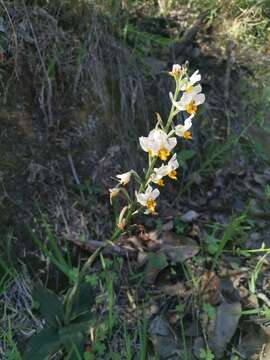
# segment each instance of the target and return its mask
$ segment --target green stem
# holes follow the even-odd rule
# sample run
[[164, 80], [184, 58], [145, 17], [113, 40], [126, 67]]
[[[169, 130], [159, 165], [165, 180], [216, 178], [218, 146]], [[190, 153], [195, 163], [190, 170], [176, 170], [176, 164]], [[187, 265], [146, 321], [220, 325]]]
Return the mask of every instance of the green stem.
[[[152, 173], [156, 162], [158, 158], [156, 155], [155, 157], [151, 158], [150, 161], [149, 167], [145, 176], [145, 180], [144, 181], [141, 185], [139, 189], [139, 192], [143, 192], [145, 189], [148, 181]], [[168, 134], [171, 124], [175, 115], [175, 106], [172, 104], [168, 119], [166, 124], [165, 129], [166, 134]], [[176, 102], [177, 97], [179, 93], [179, 87], [177, 83], [175, 90], [173, 98]]]
[[[175, 107], [172, 103], [172, 105], [169, 116], [167, 122], [166, 126], [165, 127], [165, 132], [168, 133], [170, 127], [173, 119], [175, 115]], [[179, 86], [177, 83], [175, 90], [173, 98], [175, 102], [177, 99], [177, 97], [179, 93]]]

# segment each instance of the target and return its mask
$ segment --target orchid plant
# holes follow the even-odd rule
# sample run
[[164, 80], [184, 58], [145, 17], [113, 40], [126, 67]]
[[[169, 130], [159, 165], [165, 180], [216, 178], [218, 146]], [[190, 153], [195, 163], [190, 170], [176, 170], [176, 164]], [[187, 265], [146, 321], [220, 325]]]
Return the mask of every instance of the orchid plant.
[[[177, 180], [177, 170], [179, 166], [176, 155], [173, 151], [177, 144], [177, 137], [183, 138], [187, 140], [192, 138], [191, 128], [193, 119], [200, 104], [204, 103], [205, 99], [205, 95], [201, 92], [202, 88], [200, 84], [201, 76], [198, 69], [190, 76], [188, 74], [188, 64], [182, 65], [174, 64], [169, 74], [175, 79], [175, 89], [174, 94], [168, 93], [172, 103], [170, 113], [165, 124], [158, 113], [156, 127], [150, 131], [148, 136], [139, 138], [139, 142], [142, 150], [148, 154], [148, 168], [144, 172], [143, 178], [136, 171], [132, 170], [116, 176], [118, 183], [114, 188], [110, 189], [110, 203], [122, 192], [128, 202], [119, 213], [116, 230], [112, 238], [113, 241], [125, 228], [129, 222], [132, 216], [143, 210], [145, 214], [156, 214], [157, 199], [160, 194], [159, 188], [164, 186], [166, 178]], [[133, 196], [128, 193], [126, 186], [133, 179], [137, 182], [138, 188]], [[183, 112], [186, 118], [183, 124], [176, 124], [175, 117], [179, 112]], [[159, 167], [156, 167], [160, 161]]]

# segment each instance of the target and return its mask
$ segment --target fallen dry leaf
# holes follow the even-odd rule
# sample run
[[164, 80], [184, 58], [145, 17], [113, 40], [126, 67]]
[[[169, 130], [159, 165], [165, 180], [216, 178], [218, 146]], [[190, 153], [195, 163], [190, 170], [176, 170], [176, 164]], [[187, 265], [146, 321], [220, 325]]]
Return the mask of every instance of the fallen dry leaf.
[[224, 352], [227, 346], [234, 334], [237, 328], [241, 313], [242, 308], [240, 302], [235, 302], [230, 304], [228, 303], [223, 303], [217, 307], [217, 310], [213, 334], [208, 334], [209, 338], [209, 345], [215, 355], [215, 359], [224, 359]]
[[170, 260], [177, 263], [182, 262], [194, 256], [198, 253], [200, 249], [196, 241], [192, 239], [187, 237], [182, 237], [172, 232], [168, 231], [162, 233], [159, 238], [159, 243], [160, 247], [167, 257]]
[[212, 305], [216, 305], [220, 302], [221, 298], [220, 293], [220, 279], [214, 272], [208, 271], [202, 275], [200, 285], [200, 294], [201, 298], [204, 303], [208, 303]]
[[159, 287], [166, 295], [173, 296], [178, 296], [183, 297], [190, 293], [190, 291], [187, 291], [187, 290], [184, 284], [180, 282], [178, 282], [174, 284], [167, 284], [160, 287]]
[[167, 359], [178, 360], [180, 357], [180, 345], [174, 332], [165, 318], [161, 316], [156, 316], [150, 324], [149, 332], [150, 338], [154, 346], [155, 354], [157, 360], [163, 360]]
[[[269, 347], [268, 345], [266, 349], [266, 344], [269, 344], [269, 339], [259, 327], [252, 322], [247, 322], [247, 321], [242, 324], [243, 328], [242, 331], [243, 335], [240, 343], [238, 349], [237, 349], [244, 359], [256, 360], [259, 359], [268, 360], [270, 357], [267, 357], [267, 352], [270, 356]], [[264, 356], [259, 357], [261, 353]]]

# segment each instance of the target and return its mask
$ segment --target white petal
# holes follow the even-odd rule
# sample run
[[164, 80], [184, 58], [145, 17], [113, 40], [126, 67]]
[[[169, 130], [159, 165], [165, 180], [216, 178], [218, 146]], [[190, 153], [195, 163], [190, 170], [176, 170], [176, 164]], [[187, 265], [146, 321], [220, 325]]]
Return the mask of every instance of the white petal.
[[180, 101], [181, 104], [183, 108], [186, 106], [184, 105], [188, 103], [193, 99], [194, 95], [192, 91], [190, 92], [184, 92], [184, 93], [181, 98]]
[[160, 195], [160, 191], [158, 189], [154, 189], [152, 193], [152, 199], [154, 200]]
[[179, 163], [177, 159], [176, 159], [172, 166], [173, 168], [173, 170], [175, 170], [179, 167]]
[[201, 93], [202, 94], [197, 94], [194, 99], [196, 104], [199, 105], [205, 102], [205, 95]]
[[199, 70], [196, 70], [192, 75], [190, 78], [190, 82], [193, 84], [200, 81], [201, 79], [201, 75], [199, 74]]
[[149, 149], [149, 141], [148, 137], [140, 137], [139, 140], [140, 145], [143, 150], [147, 152]]
[[147, 199], [146, 195], [142, 193], [137, 193], [137, 192], [135, 193], [136, 195], [137, 200], [141, 205], [145, 206]]
[[174, 170], [178, 168], [179, 166], [179, 164], [176, 157], [176, 154], [174, 154], [172, 158], [170, 160], [168, 164], [169, 172], [172, 170]]
[[200, 84], [195, 86], [194, 86], [192, 90], [189, 92], [194, 96], [202, 91], [202, 88]]
[[189, 121], [193, 119], [195, 115], [193, 114], [191, 115], [186, 119], [185, 120], [185, 121]]
[[177, 143], [177, 139], [174, 137], [172, 137], [168, 139], [169, 150], [173, 149], [176, 145]]
[[181, 69], [181, 65], [177, 64], [174, 64], [172, 68], [172, 71], [180, 71]]
[[129, 183], [131, 176], [131, 171], [118, 175], [115, 176], [119, 179], [120, 179], [120, 182], [125, 185]]
[[149, 134], [149, 136], [148, 134], [149, 139], [154, 139], [158, 136], [160, 129], [152, 129]]
[[162, 165], [158, 170], [157, 174], [158, 172], [158, 174], [161, 178], [167, 175], [168, 171], [168, 166], [166, 165]]
[[188, 118], [187, 118], [184, 123], [184, 131], [186, 131], [190, 129], [192, 125], [192, 120], [193, 116]]
[[179, 126], [178, 124], [175, 128], [175, 134], [178, 136], [182, 137], [185, 131], [185, 130], [184, 126], [180, 124]]

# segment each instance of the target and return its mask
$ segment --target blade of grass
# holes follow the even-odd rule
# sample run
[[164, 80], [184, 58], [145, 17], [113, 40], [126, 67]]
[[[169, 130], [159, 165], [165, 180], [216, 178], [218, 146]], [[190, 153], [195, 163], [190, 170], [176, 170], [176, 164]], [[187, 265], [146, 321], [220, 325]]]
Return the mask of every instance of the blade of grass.
[[211, 270], [213, 271], [217, 264], [219, 258], [228, 242], [233, 239], [233, 238], [238, 231], [240, 226], [246, 218], [247, 217], [246, 213], [236, 217], [233, 217], [229, 224], [227, 225], [225, 229], [222, 237], [219, 243], [219, 247], [214, 257]]
[[146, 360], [147, 350], [147, 331], [148, 323], [146, 317], [144, 316], [142, 321], [139, 321], [139, 337], [140, 345], [139, 360]]

